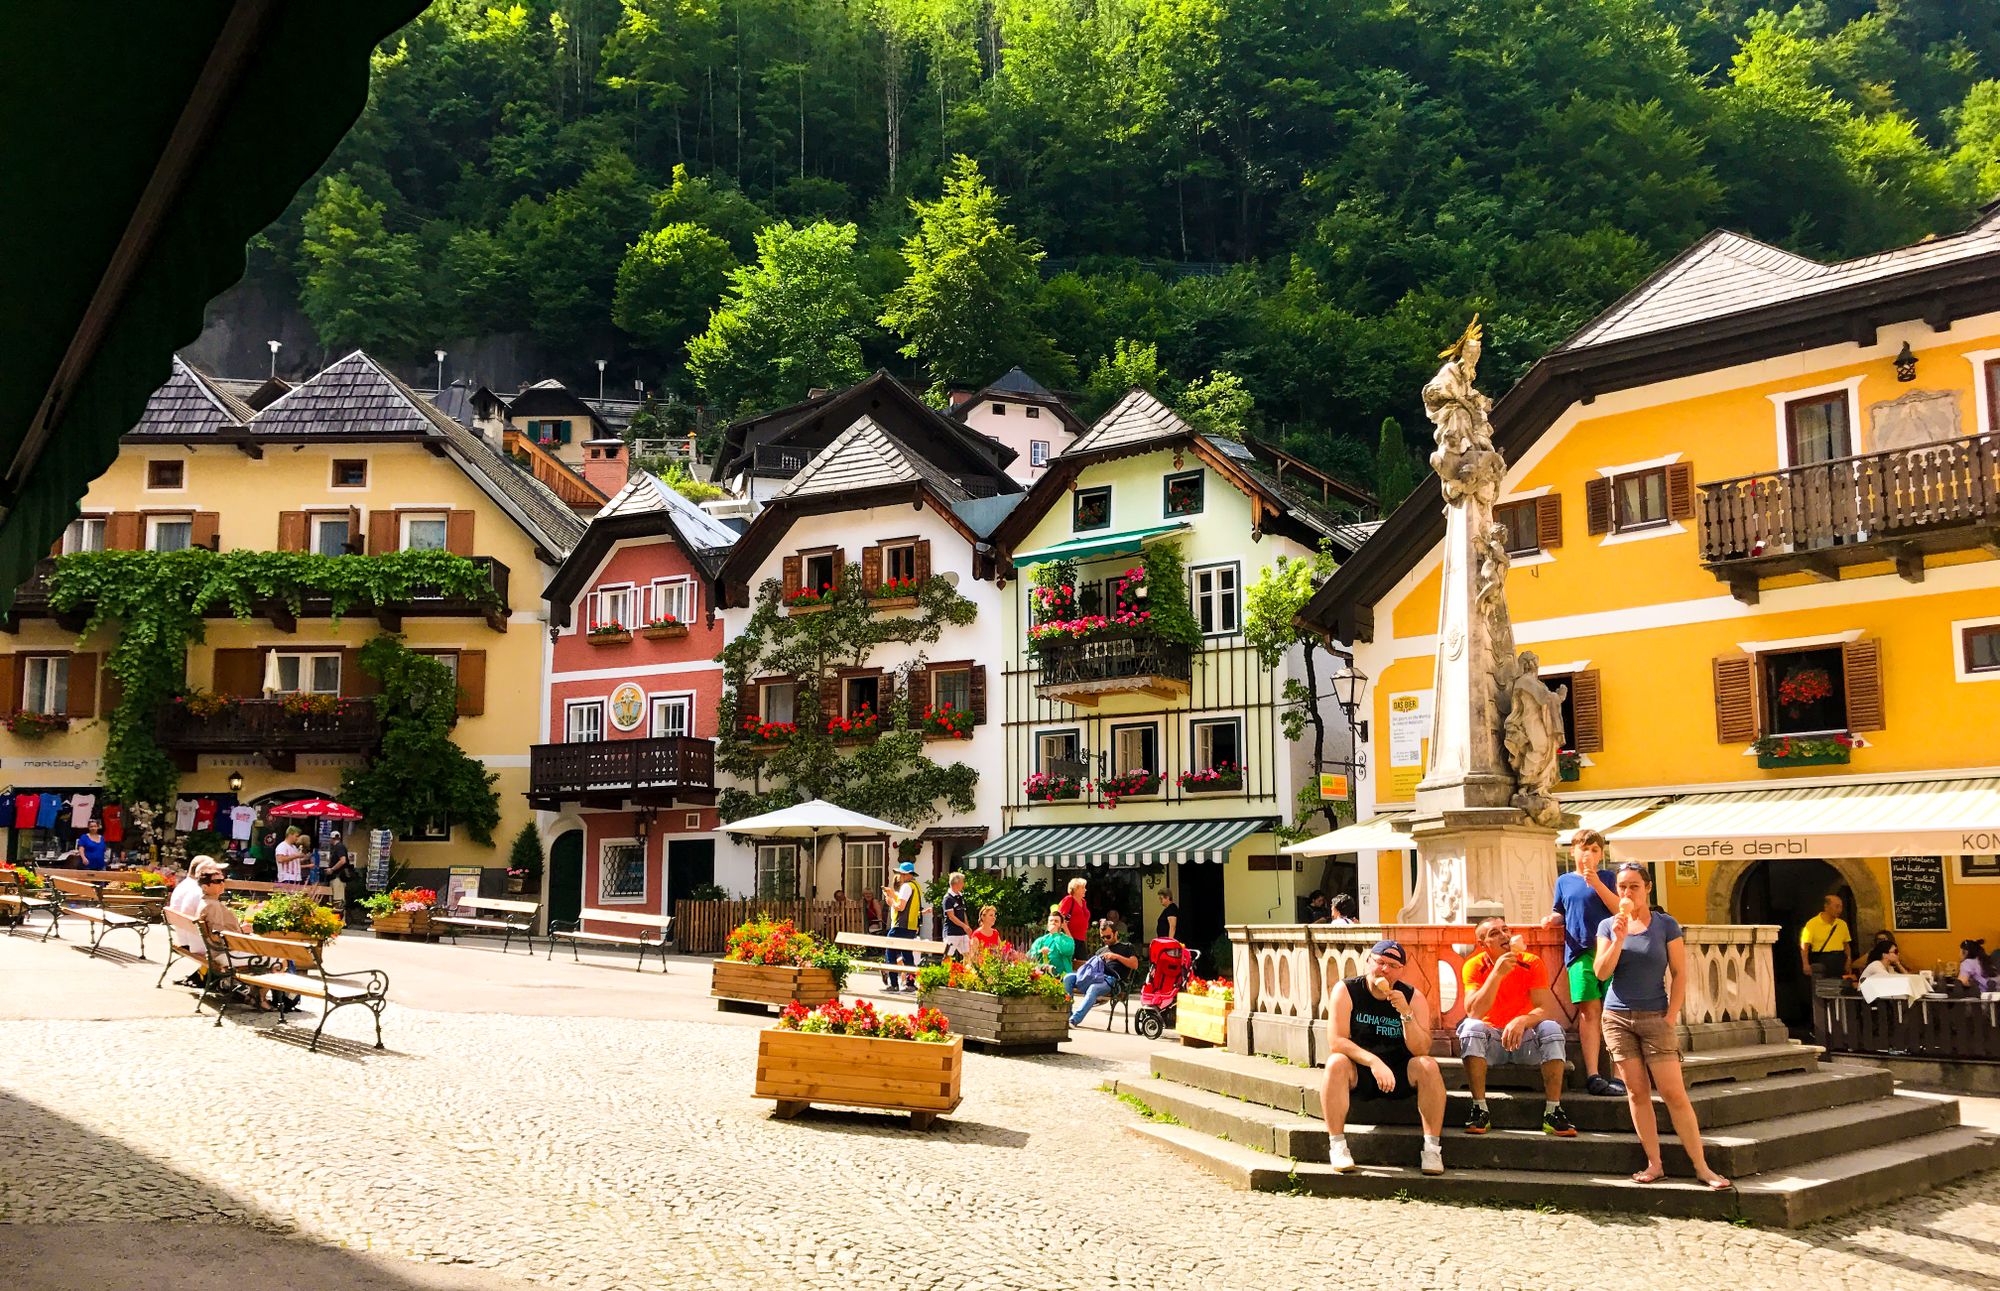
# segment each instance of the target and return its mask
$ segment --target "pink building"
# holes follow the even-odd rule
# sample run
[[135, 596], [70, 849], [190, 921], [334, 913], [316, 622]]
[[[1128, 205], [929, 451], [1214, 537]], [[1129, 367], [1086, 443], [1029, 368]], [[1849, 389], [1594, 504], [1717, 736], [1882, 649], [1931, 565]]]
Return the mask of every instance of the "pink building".
[[587, 907], [671, 914], [674, 902], [714, 877], [715, 800], [713, 740], [723, 677], [716, 657], [724, 640], [711, 593], [713, 574], [738, 534], [646, 472], [635, 472], [598, 515], [549, 583], [551, 652], [545, 701], [547, 741], [531, 749], [529, 797], [539, 812], [549, 857], [547, 899], [550, 920], [573, 920]]

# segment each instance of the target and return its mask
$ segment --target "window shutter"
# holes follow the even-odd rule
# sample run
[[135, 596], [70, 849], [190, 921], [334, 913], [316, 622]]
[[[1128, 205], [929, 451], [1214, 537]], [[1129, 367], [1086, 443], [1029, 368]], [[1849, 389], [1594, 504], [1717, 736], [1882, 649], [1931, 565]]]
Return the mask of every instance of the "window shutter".
[[256, 648], [219, 648], [214, 651], [213, 668], [213, 688], [216, 693], [237, 697], [256, 697], [262, 695], [263, 663], [263, 651]]
[[69, 661], [66, 715], [73, 718], [90, 718], [96, 715], [98, 656], [93, 653], [71, 654]]
[[[819, 720], [821, 724], [820, 729], [824, 731], [824, 723], [829, 719], [840, 714], [842, 679], [836, 674], [821, 674], [818, 683], [818, 692], [820, 704]], [[795, 709], [795, 716], [803, 715]]]
[[1590, 535], [1608, 534], [1612, 527], [1611, 504], [1611, 480], [1599, 477], [1587, 481], [1585, 487], [1587, 530]]
[[1569, 732], [1571, 749], [1578, 753], [1594, 753], [1603, 751], [1601, 709], [1601, 691], [1598, 671], [1593, 669], [1572, 674], [1568, 680], [1575, 729]]
[[1715, 711], [1718, 743], [1747, 743], [1757, 738], [1759, 725], [1756, 698], [1757, 658], [1746, 654], [1718, 656], [1713, 662]]
[[458, 652], [457, 673], [458, 687], [456, 713], [462, 718], [483, 715], [486, 687], [486, 652], [482, 650], [463, 650]]
[[0, 655], [0, 713], [11, 715], [19, 711], [23, 681], [18, 656], [12, 654]]
[[1880, 666], [1880, 639], [1864, 639], [1842, 644], [1848, 729], [1853, 732], [1876, 731], [1884, 728], [1885, 722]]
[[974, 724], [979, 725], [986, 723], [987, 713], [986, 665], [974, 664], [970, 671], [969, 692]]
[[896, 694], [897, 674], [890, 671], [885, 671], [878, 674], [878, 695], [875, 712], [886, 721], [887, 717], [894, 712]]
[[308, 529], [306, 512], [301, 511], [281, 511], [278, 518], [277, 550], [283, 552], [300, 552], [308, 549]]
[[929, 539], [916, 541], [913, 559], [913, 574], [919, 585], [930, 577], [931, 565], [931, 544]]
[[868, 546], [863, 549], [861, 562], [863, 591], [872, 593], [882, 586], [884, 576], [882, 547], [877, 546]]
[[794, 555], [784, 557], [782, 563], [783, 595], [788, 600], [801, 590], [802, 580], [802, 557]]
[[450, 553], [468, 557], [474, 554], [474, 512], [470, 510], [450, 510], [447, 516], [447, 549]]
[[101, 710], [106, 716], [115, 711], [122, 701], [123, 694], [122, 685], [117, 675], [107, 667], [101, 671]]
[[372, 695], [380, 692], [379, 680], [362, 669], [359, 663], [360, 650], [356, 648], [341, 648], [339, 695], [346, 697], [356, 697]]
[[845, 557], [844, 548], [835, 547], [832, 552], [832, 561], [833, 573], [831, 581], [834, 588], [838, 591], [844, 587], [845, 577]]
[[379, 509], [370, 512], [368, 519], [368, 533], [367, 550], [370, 555], [386, 554], [397, 550], [399, 539], [396, 514], [393, 510]]
[[1676, 520], [1692, 519], [1695, 514], [1694, 494], [1691, 463], [1683, 461], [1670, 464], [1666, 471], [1667, 499], [1670, 518]]
[[747, 681], [739, 688], [736, 720], [739, 731], [747, 720], [751, 722], [762, 720], [760, 683], [755, 681]]
[[924, 708], [933, 704], [934, 698], [929, 670], [925, 668], [912, 667], [908, 675], [909, 725], [913, 727], [919, 723]]
[[191, 527], [190, 542], [192, 546], [214, 550], [219, 549], [219, 513], [199, 511], [193, 514]]
[[116, 511], [107, 517], [104, 547], [108, 550], [131, 551], [140, 550], [143, 545], [144, 527], [142, 514], [136, 512]]
[[1562, 518], [1559, 494], [1547, 494], [1535, 499], [1535, 518], [1537, 545], [1544, 550], [1559, 548], [1562, 544]]
[[363, 541], [362, 515], [358, 507], [351, 506], [346, 509], [348, 538], [347, 545], [350, 552], [357, 553], [364, 550]]

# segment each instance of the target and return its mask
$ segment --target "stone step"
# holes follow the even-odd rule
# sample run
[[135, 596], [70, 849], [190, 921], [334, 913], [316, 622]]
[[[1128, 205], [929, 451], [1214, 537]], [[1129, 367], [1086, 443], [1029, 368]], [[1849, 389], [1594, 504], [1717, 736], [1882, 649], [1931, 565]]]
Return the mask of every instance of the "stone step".
[[1981, 1170], [2000, 1167], [2000, 1137], [1972, 1127], [1956, 1126], [1914, 1138], [1813, 1160], [1808, 1170], [1776, 1171], [1755, 1175], [1742, 1189], [1742, 1214], [1755, 1222], [1775, 1227], [1797, 1227], [1913, 1194]]
[[[1710, 1166], [1731, 1177], [1798, 1165], [1838, 1148], [1845, 1151], [1885, 1144], [1956, 1126], [1958, 1105], [1949, 1098], [1911, 1094], [1785, 1115], [1734, 1126], [1704, 1128], [1705, 1149]], [[1446, 1160], [1452, 1164], [1484, 1169], [1522, 1169], [1568, 1173], [1629, 1173], [1644, 1166], [1644, 1153], [1626, 1119], [1611, 1131], [1586, 1131], [1565, 1140], [1540, 1131], [1538, 1103], [1535, 1129], [1495, 1129], [1481, 1136], [1463, 1133], [1461, 1120], [1446, 1122]], [[1276, 1155], [1307, 1162], [1327, 1161], [1327, 1136], [1322, 1122], [1168, 1081], [1120, 1081], [1115, 1088], [1186, 1125]], [[1416, 1158], [1422, 1132], [1417, 1125], [1356, 1122], [1347, 1125], [1348, 1144], [1356, 1161], [1363, 1165], [1405, 1165]], [[1662, 1133], [1662, 1158], [1670, 1173], [1692, 1174], [1691, 1166], [1675, 1135]], [[1372, 1116], [1376, 1104], [1357, 1104], [1357, 1110]], [[1661, 1129], [1671, 1129], [1661, 1108]]]

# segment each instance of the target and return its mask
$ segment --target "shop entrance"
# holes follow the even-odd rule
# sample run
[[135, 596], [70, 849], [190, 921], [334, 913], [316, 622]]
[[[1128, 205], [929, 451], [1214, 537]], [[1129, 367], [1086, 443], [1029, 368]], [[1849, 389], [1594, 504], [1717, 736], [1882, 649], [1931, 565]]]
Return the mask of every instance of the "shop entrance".
[[691, 899], [694, 888], [712, 884], [714, 880], [714, 859], [715, 843], [712, 839], [675, 839], [669, 841], [666, 861], [667, 902], [661, 913], [673, 914], [678, 902]]
[[1201, 952], [1196, 971], [1204, 977], [1227, 975], [1227, 970], [1216, 965], [1217, 943], [1224, 939], [1224, 865], [1204, 862], [1179, 865], [1177, 869], [1179, 889], [1176, 896], [1180, 909], [1180, 939], [1191, 948]]
[[1806, 921], [1819, 913], [1826, 893], [1835, 892], [1842, 896], [1850, 929], [1854, 926], [1855, 897], [1840, 873], [1832, 866], [1821, 860], [1758, 861], [1743, 873], [1732, 900], [1732, 919], [1738, 923], [1779, 925], [1780, 933], [1773, 951], [1775, 992], [1778, 1014], [1795, 1036], [1809, 1037], [1811, 1031], [1812, 985], [1799, 960], [1799, 934]]
[[549, 863], [549, 921], [575, 922], [579, 917], [583, 904], [583, 831], [573, 829], [558, 835], [551, 848]]

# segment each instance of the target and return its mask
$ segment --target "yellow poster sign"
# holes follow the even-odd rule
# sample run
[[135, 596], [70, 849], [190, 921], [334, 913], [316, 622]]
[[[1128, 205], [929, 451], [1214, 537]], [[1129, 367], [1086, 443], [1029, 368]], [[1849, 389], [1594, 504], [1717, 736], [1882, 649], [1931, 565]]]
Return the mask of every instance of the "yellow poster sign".
[[1432, 697], [1434, 692], [1426, 690], [1391, 694], [1388, 699], [1389, 774], [1386, 792], [1381, 795], [1383, 801], [1412, 801], [1427, 764]]

